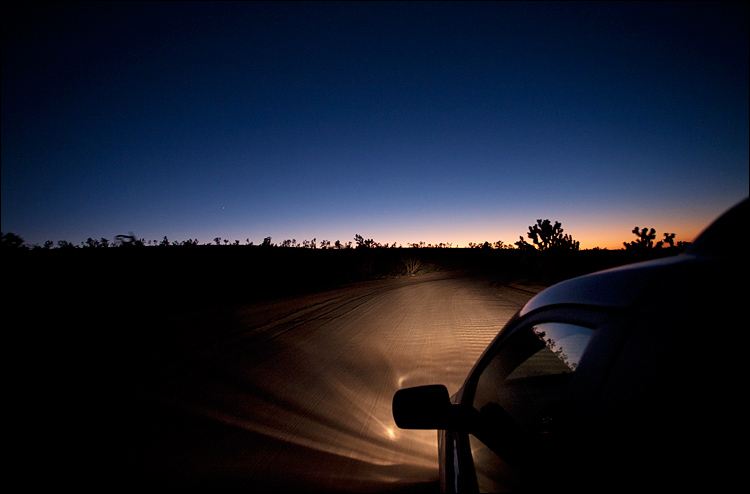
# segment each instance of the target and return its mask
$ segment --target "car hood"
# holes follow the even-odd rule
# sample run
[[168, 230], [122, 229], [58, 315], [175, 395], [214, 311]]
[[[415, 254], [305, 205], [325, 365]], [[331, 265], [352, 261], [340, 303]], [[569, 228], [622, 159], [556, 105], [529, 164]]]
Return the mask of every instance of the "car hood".
[[542, 307], [548, 307], [552, 305], [578, 305], [597, 306], [617, 308], [629, 308], [635, 306], [642, 295], [663, 271], [674, 265], [694, 261], [695, 257], [690, 255], [682, 254], [676, 256], [626, 265], [574, 278], [561, 282], [546, 289], [534, 297], [521, 309], [519, 316], [524, 316]]

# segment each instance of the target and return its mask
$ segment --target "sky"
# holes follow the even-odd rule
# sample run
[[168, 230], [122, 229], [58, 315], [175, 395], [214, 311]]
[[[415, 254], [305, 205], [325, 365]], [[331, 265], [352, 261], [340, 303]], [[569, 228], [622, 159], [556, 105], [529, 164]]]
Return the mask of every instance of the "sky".
[[479, 2], [189, 3], [18, 3], [4, 2], [2, 24], [1, 231], [12, 232], [31, 244], [62, 240], [74, 243], [133, 232], [138, 238], [211, 241], [215, 238], [262, 243], [262, 238], [351, 242], [356, 234], [388, 244], [427, 243], [516, 242], [538, 218], [556, 221], [584, 248], [621, 248], [636, 225], [676, 234], [676, 240], [690, 241], [714, 218], [749, 195], [749, 79], [748, 3]]

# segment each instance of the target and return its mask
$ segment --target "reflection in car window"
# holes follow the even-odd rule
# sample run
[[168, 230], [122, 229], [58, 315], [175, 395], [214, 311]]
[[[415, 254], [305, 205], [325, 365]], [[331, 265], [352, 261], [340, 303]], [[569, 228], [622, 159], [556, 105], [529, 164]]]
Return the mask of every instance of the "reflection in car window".
[[547, 323], [530, 327], [538, 338], [544, 342], [545, 346], [514, 370], [505, 379], [512, 379], [558, 373], [573, 372], [576, 368], [591, 335], [590, 329], [563, 323]]
[[511, 337], [482, 372], [477, 383], [473, 406], [481, 412], [493, 410], [493, 405], [499, 405], [526, 432], [547, 432], [548, 428], [553, 426], [554, 410], [564, 396], [566, 386], [577, 366], [593, 333], [593, 329], [565, 323], [547, 322], [522, 328]]

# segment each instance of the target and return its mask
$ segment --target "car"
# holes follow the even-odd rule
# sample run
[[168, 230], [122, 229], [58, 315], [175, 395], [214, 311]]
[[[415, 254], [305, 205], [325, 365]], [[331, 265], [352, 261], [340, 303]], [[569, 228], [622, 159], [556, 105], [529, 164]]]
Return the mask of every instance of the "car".
[[730, 491], [746, 479], [748, 345], [745, 321], [748, 302], [748, 199], [743, 200], [704, 230], [683, 254], [631, 264], [563, 281], [539, 293], [514, 315], [484, 351], [457, 392], [452, 397], [445, 386], [438, 384], [401, 389], [393, 395], [392, 412], [396, 425], [403, 429], [437, 429], [440, 484], [442, 492], [551, 492], [557, 490], [624, 492]]

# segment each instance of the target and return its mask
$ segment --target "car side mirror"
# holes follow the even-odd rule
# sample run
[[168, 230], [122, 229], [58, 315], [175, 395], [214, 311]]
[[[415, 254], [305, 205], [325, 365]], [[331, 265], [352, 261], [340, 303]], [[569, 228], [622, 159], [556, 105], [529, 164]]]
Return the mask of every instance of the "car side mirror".
[[451, 403], [447, 388], [443, 385], [428, 385], [402, 389], [394, 394], [392, 405], [392, 413], [397, 426], [403, 429], [452, 429], [455, 422], [455, 412], [454, 407]]

